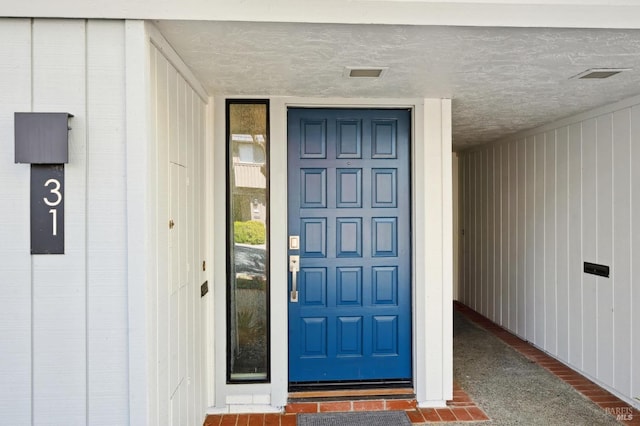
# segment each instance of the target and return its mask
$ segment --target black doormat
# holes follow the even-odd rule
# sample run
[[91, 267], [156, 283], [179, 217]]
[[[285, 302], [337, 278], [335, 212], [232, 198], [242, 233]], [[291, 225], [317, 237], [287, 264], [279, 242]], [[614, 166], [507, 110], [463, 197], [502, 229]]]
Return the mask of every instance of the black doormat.
[[329, 413], [297, 414], [297, 426], [397, 426], [411, 426], [411, 423], [404, 411], [364, 411], [365, 412]]

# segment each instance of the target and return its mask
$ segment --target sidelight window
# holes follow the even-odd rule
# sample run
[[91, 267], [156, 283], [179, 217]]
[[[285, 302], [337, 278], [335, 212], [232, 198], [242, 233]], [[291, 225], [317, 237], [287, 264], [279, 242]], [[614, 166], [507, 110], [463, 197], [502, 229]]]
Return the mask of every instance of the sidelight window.
[[227, 197], [227, 236], [228, 258], [227, 275], [227, 379], [228, 383], [265, 382], [269, 380], [269, 233], [268, 148], [269, 139], [268, 122], [268, 100], [228, 100], [226, 106], [227, 128], [227, 176], [228, 180]]

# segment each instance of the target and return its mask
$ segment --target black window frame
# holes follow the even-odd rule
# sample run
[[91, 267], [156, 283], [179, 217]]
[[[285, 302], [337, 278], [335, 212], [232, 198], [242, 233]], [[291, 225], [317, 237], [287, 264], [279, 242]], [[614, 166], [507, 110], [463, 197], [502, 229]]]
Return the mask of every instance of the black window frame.
[[[225, 282], [226, 288], [226, 363], [226, 384], [254, 384], [271, 383], [271, 316], [270, 311], [271, 289], [270, 258], [270, 155], [270, 104], [269, 99], [237, 99], [226, 99], [225, 106], [225, 138], [226, 186], [226, 205], [225, 209], [226, 217], [226, 278]], [[266, 221], [265, 225], [266, 241], [265, 271], [266, 277], [265, 300], [266, 318], [266, 377], [261, 379], [253, 379], [241, 380], [232, 378], [231, 365], [232, 350], [231, 345], [231, 302], [232, 281], [236, 279], [232, 273], [234, 269], [232, 265], [234, 261], [229, 249], [234, 242], [233, 227], [233, 207], [231, 185], [231, 176], [233, 164], [233, 151], [231, 137], [231, 118], [230, 109], [233, 104], [265, 105], [266, 111], [266, 124], [265, 163], [264, 161], [266, 184], [265, 196], [266, 200]]]

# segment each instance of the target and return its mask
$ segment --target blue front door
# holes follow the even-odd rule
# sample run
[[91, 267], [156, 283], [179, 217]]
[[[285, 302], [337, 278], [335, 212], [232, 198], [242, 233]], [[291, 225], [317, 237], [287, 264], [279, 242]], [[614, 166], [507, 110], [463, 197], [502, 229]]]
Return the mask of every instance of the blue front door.
[[[289, 382], [294, 383], [376, 381], [405, 381], [411, 379], [411, 280], [410, 159], [410, 110], [322, 109], [291, 108], [288, 112], [288, 233], [294, 237], [289, 246], [289, 256], [299, 256], [299, 272], [289, 272]], [[295, 273], [297, 296], [291, 293]]]

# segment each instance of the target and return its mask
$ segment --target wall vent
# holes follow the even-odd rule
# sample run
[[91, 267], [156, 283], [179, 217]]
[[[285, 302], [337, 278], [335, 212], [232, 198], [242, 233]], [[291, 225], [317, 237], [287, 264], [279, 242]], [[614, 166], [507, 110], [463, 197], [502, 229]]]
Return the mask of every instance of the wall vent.
[[605, 79], [615, 75], [624, 72], [632, 70], [628, 68], [593, 68], [582, 72], [570, 78], [573, 79]]
[[389, 67], [345, 67], [343, 74], [344, 77], [349, 78], [370, 78], [374, 79], [377, 78], [381, 78], [385, 74]]

